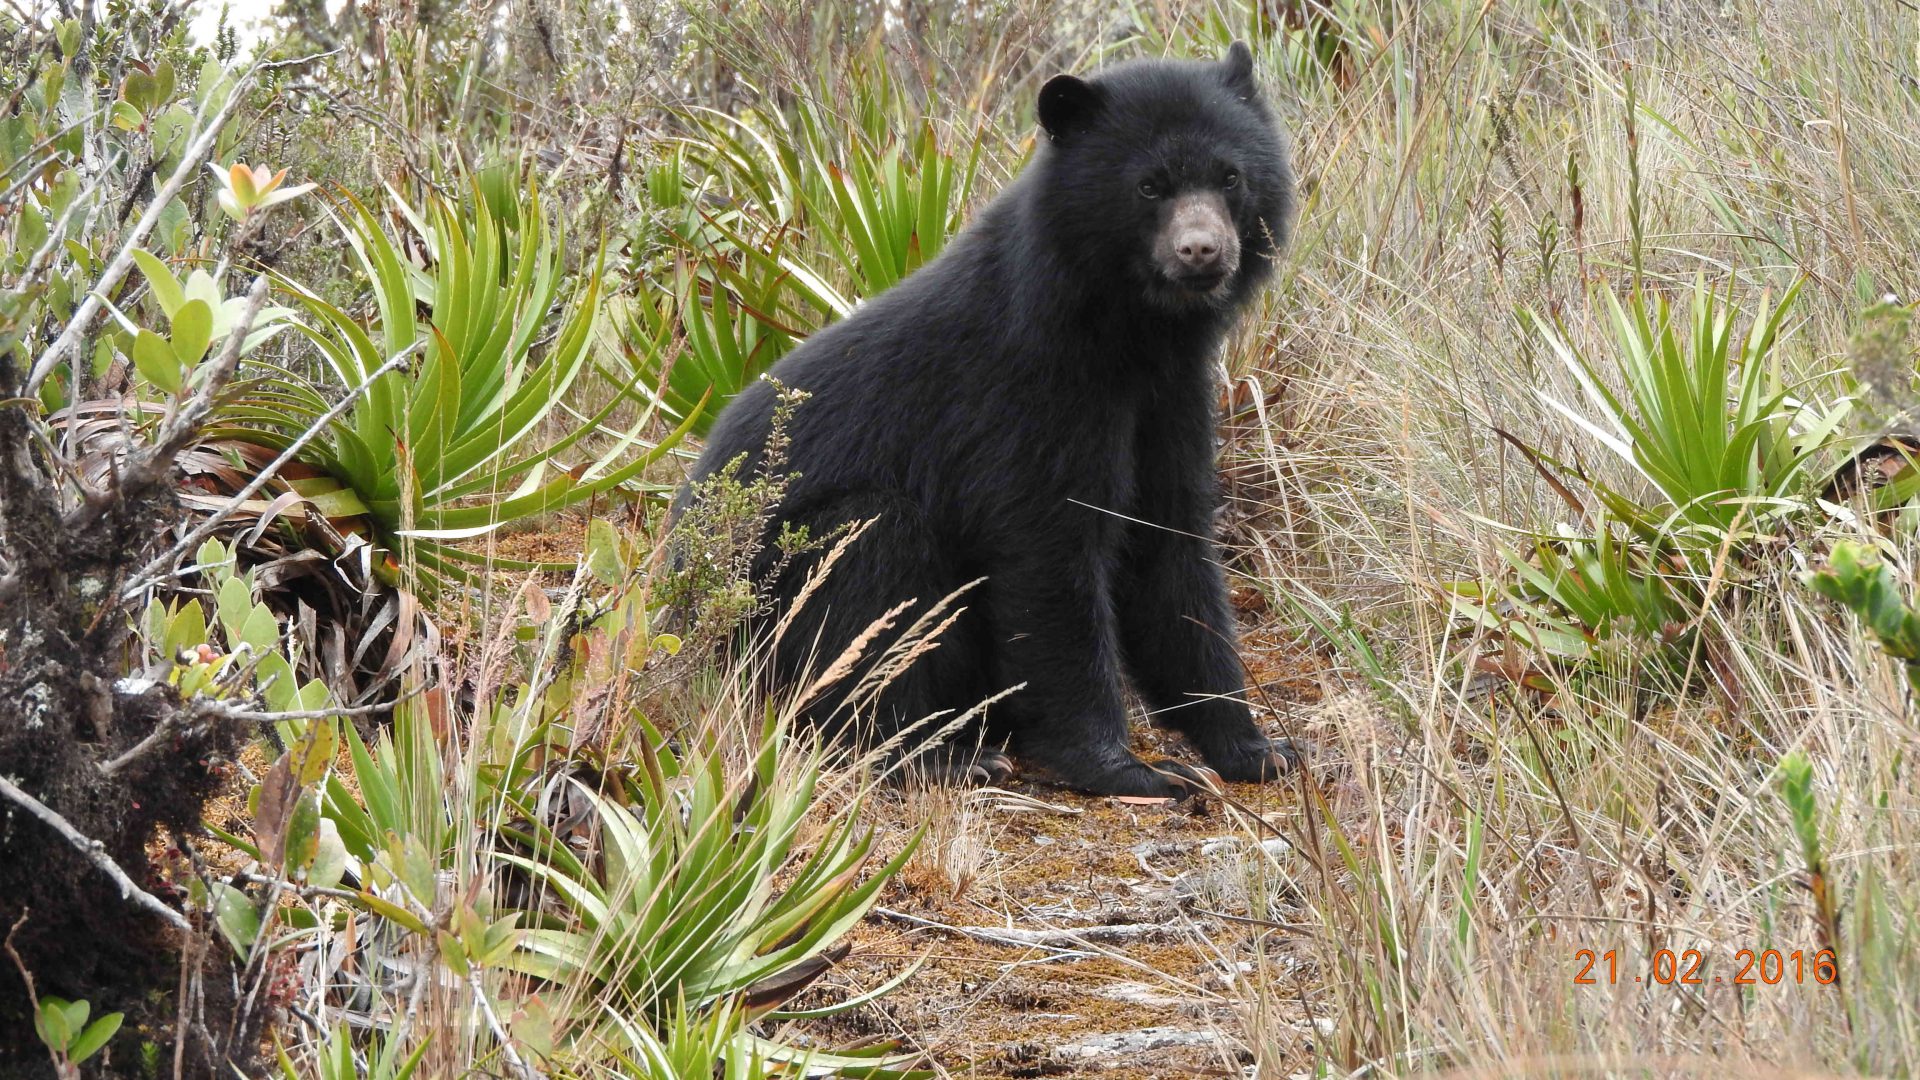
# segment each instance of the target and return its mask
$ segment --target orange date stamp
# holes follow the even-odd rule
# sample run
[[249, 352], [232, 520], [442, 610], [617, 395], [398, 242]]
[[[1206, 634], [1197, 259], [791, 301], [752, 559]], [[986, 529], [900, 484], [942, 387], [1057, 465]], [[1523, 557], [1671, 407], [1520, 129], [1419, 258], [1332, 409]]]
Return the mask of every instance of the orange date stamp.
[[1577, 969], [1572, 981], [1578, 985], [1680, 985], [1684, 986], [1805, 984], [1832, 985], [1840, 980], [1835, 953], [1830, 949], [1815, 950], [1741, 949], [1733, 954], [1731, 972], [1709, 963], [1707, 955], [1699, 950], [1657, 950], [1645, 971], [1635, 972], [1622, 969], [1617, 950], [1580, 949], [1574, 953]]

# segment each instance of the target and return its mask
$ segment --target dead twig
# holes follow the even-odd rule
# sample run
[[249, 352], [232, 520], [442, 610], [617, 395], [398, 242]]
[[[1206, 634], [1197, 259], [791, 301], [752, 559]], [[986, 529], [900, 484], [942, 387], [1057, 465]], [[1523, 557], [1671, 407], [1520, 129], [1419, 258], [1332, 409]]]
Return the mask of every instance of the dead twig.
[[21, 807], [56, 831], [118, 885], [123, 898], [132, 900], [184, 934], [190, 934], [192, 928], [185, 916], [137, 886], [105, 851], [101, 843], [82, 834], [61, 815], [0, 775], [0, 794]]
[[391, 701], [369, 705], [308, 710], [260, 711], [245, 709], [217, 699], [196, 698], [164, 719], [141, 741], [114, 759], [99, 766], [103, 776], [113, 776], [178, 732], [189, 729], [205, 720], [235, 720], [250, 723], [264, 724], [295, 720], [311, 720], [369, 716], [395, 707], [410, 694]]
[[[20, 928], [27, 920], [31, 912], [30, 908], [22, 911], [20, 916], [11, 927], [3, 943], [4, 950], [13, 962], [25, 985], [30, 1007], [37, 1016], [41, 1007], [32, 975], [14, 946], [14, 938]], [[63, 1062], [60, 1055], [49, 1045], [48, 1050], [57, 1074], [65, 1076], [68, 1072], [62, 1069]]]
[[469, 985], [475, 997], [476, 1004], [503, 1053], [514, 1075], [522, 1080], [534, 1080], [536, 1075], [520, 1057], [514, 1048], [513, 1041], [499, 1019], [486, 993], [479, 967], [472, 967], [469, 973]]
[[1054, 943], [1060, 939], [1070, 939], [1071, 931], [1033, 931], [961, 926], [939, 922], [884, 907], [874, 907], [873, 913], [883, 918], [912, 926], [946, 932], [990, 944], [1019, 948], [1037, 948], [1050, 950], [1058, 954], [1055, 958], [1091, 958], [1101, 954]]

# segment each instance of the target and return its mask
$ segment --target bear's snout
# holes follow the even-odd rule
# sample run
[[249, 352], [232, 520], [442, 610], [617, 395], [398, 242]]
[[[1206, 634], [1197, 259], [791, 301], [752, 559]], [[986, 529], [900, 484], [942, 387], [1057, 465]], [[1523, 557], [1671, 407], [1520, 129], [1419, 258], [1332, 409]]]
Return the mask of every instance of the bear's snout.
[[1160, 271], [1170, 280], [1187, 287], [1203, 291], [1216, 288], [1237, 271], [1240, 251], [1238, 237], [1223, 196], [1218, 192], [1189, 192], [1171, 201], [1156, 253]]
[[1178, 241], [1177, 253], [1183, 262], [1190, 268], [1198, 270], [1210, 270], [1215, 268], [1219, 261], [1219, 251], [1218, 238], [1209, 231], [1193, 230], [1182, 235]]

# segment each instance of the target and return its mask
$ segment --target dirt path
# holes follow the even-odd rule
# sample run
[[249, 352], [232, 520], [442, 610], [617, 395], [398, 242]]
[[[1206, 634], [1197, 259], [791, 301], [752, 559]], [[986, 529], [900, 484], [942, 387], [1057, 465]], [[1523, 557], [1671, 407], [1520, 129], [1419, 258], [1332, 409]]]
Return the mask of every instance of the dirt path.
[[[826, 1037], [903, 1037], [929, 1050], [950, 1075], [974, 1077], [1103, 1076], [1117, 1079], [1241, 1075], [1252, 1059], [1244, 1050], [1253, 981], [1287, 988], [1306, 951], [1286, 935], [1224, 917], [1255, 911], [1249, 896], [1280, 892], [1274, 867], [1298, 865], [1283, 841], [1271, 841], [1267, 856], [1251, 850], [1257, 825], [1212, 799], [1177, 805], [1088, 798], [1016, 779], [1002, 791], [876, 796], [872, 816], [903, 833], [919, 820], [933, 823], [920, 853], [884, 895], [880, 910], [855, 934], [855, 956], [839, 989], [874, 985], [918, 956], [929, 956], [923, 970], [879, 1004], [812, 1030]], [[1250, 666], [1270, 701], [1303, 708], [1320, 695], [1306, 664], [1274, 662], [1273, 654], [1249, 641]], [[1239, 785], [1230, 793], [1242, 806], [1274, 823], [1297, 814], [1298, 796], [1290, 786]], [[1306, 1059], [1313, 1029], [1296, 1004], [1287, 1001], [1266, 1028]], [[1156, 732], [1140, 732], [1135, 748], [1148, 758], [1185, 752]]]
[[[879, 1005], [834, 1023], [823, 1035], [910, 1037], [954, 1075], [980, 1077], [1241, 1075], [1247, 979], [1293, 962], [1288, 942], [1218, 916], [1248, 911], [1247, 890], [1263, 887], [1246, 869], [1260, 864], [1247, 833], [1218, 804], [1140, 805], [1083, 798], [1016, 782], [1003, 793], [934, 796], [952, 805], [920, 809], [941, 813], [922, 851], [884, 895], [881, 908], [856, 934], [849, 985], [871, 985], [914, 957], [929, 956], [924, 969]], [[1277, 820], [1292, 800], [1254, 787], [1237, 793]], [[916, 816], [909, 797], [890, 809], [905, 822]], [[1281, 844], [1274, 858], [1291, 857]]]

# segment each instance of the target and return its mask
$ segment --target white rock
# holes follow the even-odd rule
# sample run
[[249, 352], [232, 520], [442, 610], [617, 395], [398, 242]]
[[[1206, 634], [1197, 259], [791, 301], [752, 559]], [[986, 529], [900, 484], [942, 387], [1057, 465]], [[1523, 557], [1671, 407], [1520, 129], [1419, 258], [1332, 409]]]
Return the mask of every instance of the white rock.
[[1117, 1058], [1116, 1064], [1124, 1063], [1127, 1056], [1173, 1047], [1214, 1047], [1219, 1039], [1214, 1033], [1174, 1027], [1157, 1026], [1130, 1031], [1100, 1035], [1056, 1048], [1054, 1057], [1084, 1060], [1099, 1058]]

